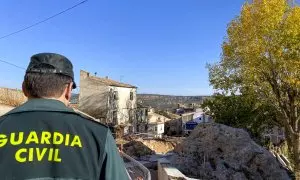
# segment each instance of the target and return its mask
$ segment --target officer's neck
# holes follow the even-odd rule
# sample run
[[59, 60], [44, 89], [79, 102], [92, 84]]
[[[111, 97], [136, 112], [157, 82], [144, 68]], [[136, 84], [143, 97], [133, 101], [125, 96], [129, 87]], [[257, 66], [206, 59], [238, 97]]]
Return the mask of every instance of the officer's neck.
[[68, 100], [64, 97], [60, 97], [58, 98], [46, 98], [44, 99], [49, 99], [61, 101], [63, 103], [67, 106], [69, 105], [69, 100]]
[[[63, 93], [58, 97], [41, 97], [41, 99], [50, 99], [59, 101], [63, 103], [67, 106], [69, 106], [70, 103], [69, 103], [71, 99], [72, 83], [70, 83], [65, 89]], [[28, 100], [32, 99], [36, 99], [36, 98], [31, 96], [27, 91], [25, 87], [24, 89], [24, 85], [22, 86], [24, 94], [28, 99]]]
[[28, 100], [35, 99], [48, 99], [55, 100], [59, 101], [63, 103], [67, 106], [69, 106], [69, 100], [68, 100], [65, 98], [61, 97], [57, 98], [53, 97], [46, 97], [38, 98], [28, 97]]

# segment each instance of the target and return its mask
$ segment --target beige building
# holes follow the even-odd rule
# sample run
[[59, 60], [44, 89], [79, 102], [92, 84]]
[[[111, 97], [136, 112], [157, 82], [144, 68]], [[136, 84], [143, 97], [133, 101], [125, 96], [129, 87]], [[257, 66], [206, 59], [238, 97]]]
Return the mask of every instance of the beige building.
[[80, 110], [96, 118], [100, 119], [101, 122], [113, 126], [119, 125], [130, 126], [135, 127], [136, 110], [137, 106], [136, 100], [137, 96], [136, 95], [137, 87], [127, 84], [115, 81], [108, 78], [109, 77], [103, 78], [93, 76], [89, 73], [85, 71], [81, 70], [80, 73], [80, 85], [79, 106], [79, 110]]
[[154, 109], [152, 108], [151, 107], [148, 111], [147, 116], [147, 128], [145, 128], [145, 130], [147, 133], [152, 135], [156, 137], [162, 137], [165, 131], [164, 132], [165, 127], [165, 123], [172, 120], [162, 115], [155, 113]]

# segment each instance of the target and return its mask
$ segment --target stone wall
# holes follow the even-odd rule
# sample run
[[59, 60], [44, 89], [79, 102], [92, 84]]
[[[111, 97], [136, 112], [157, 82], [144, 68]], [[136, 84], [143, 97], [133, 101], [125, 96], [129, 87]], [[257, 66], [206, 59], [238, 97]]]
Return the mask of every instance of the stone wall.
[[108, 86], [98, 83], [92, 79], [90, 77], [89, 73], [82, 71], [80, 73], [80, 86], [79, 105], [78, 109], [98, 119], [106, 119], [108, 111], [108, 102], [109, 90]]

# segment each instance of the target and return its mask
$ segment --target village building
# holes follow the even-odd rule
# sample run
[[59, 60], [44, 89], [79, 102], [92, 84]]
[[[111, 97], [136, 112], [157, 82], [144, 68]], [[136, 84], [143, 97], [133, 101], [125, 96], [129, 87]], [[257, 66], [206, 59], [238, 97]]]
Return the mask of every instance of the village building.
[[79, 105], [78, 109], [98, 119], [103, 123], [108, 125], [112, 127], [121, 126], [125, 127], [125, 133], [131, 132], [135, 131], [137, 115], [137, 97], [136, 95], [137, 91], [137, 87], [132, 85], [127, 84], [115, 81], [107, 77], [103, 78], [91, 75], [91, 74], [85, 71], [81, 70], [80, 73], [80, 86]]
[[212, 122], [212, 118], [204, 113], [204, 111], [200, 108], [196, 109], [195, 108], [195, 112], [191, 112], [180, 115], [182, 116], [182, 127], [184, 134], [189, 134], [197, 125], [201, 123]]
[[140, 103], [137, 103], [136, 116], [136, 131], [134, 132], [138, 133], [142, 133], [140, 132], [144, 133], [148, 130], [145, 129], [147, 128], [148, 118], [147, 120], [149, 108], [145, 106]]
[[148, 121], [147, 133], [152, 134], [156, 137], [160, 137], [161, 138], [165, 131], [165, 123], [171, 120], [171, 119], [168, 118], [155, 112], [153, 108], [150, 108], [148, 112], [148, 117], [147, 115]]
[[208, 122], [212, 122], [212, 118], [210, 116], [206, 115], [203, 109], [199, 108], [198, 104], [193, 103], [188, 105], [189, 106], [178, 104], [178, 106], [174, 111], [175, 114], [180, 116], [180, 119], [174, 120], [173, 120], [172, 124], [168, 124], [169, 134], [176, 135], [185, 134], [189, 134], [198, 124]]
[[[143, 107], [140, 105], [139, 104], [138, 112], [145, 112], [145, 114], [144, 116], [140, 116], [138, 117], [137, 126], [136, 131], [137, 129], [137, 133], [145, 134], [149, 136], [158, 137], [162, 137], [165, 132], [165, 123], [166, 123], [171, 120], [167, 117], [163, 115], [159, 114], [155, 112], [154, 108], [148, 107]], [[144, 117], [147, 118], [144, 120], [140, 119]]]

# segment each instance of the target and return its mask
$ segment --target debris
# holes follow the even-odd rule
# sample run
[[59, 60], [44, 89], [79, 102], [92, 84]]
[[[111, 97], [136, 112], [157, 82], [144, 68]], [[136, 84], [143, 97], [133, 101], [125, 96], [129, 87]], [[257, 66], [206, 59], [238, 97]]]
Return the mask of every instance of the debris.
[[138, 157], [154, 154], [155, 152], [153, 151], [142, 143], [143, 142], [137, 141], [132, 141], [123, 145], [123, 151], [130, 156]]
[[176, 167], [188, 176], [191, 176], [203, 179], [234, 179], [238, 180], [243, 179], [253, 179], [257, 180], [266, 179], [290, 179], [286, 171], [269, 151], [254, 142], [246, 131], [219, 124], [208, 123], [198, 125], [189, 137], [181, 144], [176, 147], [174, 151], [176, 152], [171, 161], [175, 167]]

